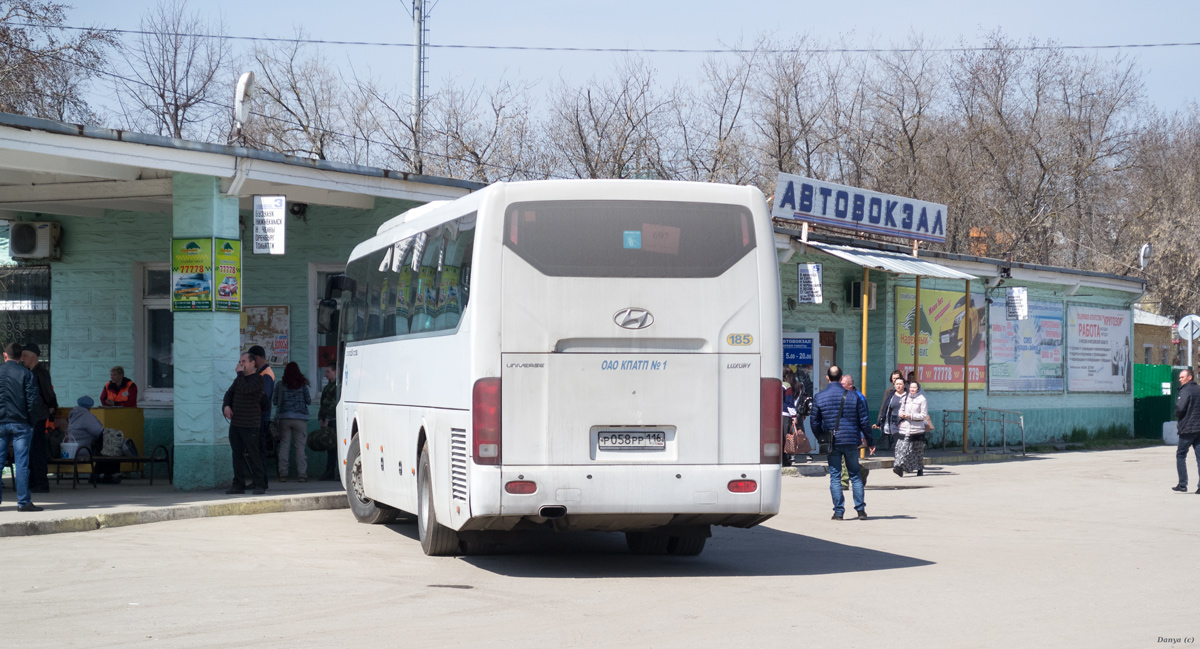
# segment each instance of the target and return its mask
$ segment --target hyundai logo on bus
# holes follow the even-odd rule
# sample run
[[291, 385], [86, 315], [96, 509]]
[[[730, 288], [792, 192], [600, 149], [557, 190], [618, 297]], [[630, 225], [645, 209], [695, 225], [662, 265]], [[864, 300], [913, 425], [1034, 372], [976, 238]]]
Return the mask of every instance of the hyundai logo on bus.
[[617, 312], [614, 316], [614, 320], [617, 325], [623, 328], [636, 330], [646, 328], [652, 325], [654, 321], [653, 317], [647, 310], [638, 308], [628, 308]]
[[818, 224], [864, 232], [937, 242], [945, 242], [945, 219], [948, 208], [944, 205], [907, 198], [782, 173], [778, 176], [772, 213], [774, 218], [793, 219]]

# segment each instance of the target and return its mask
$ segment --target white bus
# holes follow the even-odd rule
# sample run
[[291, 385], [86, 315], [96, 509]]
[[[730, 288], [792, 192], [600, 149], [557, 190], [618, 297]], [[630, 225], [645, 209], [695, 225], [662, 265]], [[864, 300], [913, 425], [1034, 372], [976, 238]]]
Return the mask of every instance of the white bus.
[[564, 180], [495, 184], [461, 199], [418, 207], [383, 224], [375, 236], [354, 248], [344, 276], [331, 277], [320, 320], [340, 329], [338, 443], [351, 510], [363, 523], [389, 522], [402, 512], [416, 515], [422, 549], [429, 555], [484, 552], [503, 540], [505, 532], [536, 527], [624, 532], [632, 553], [694, 555], [702, 551], [712, 525], [749, 528], [779, 512], [781, 323], [779, 282], [769, 211], [762, 193], [751, 187], [661, 181]]

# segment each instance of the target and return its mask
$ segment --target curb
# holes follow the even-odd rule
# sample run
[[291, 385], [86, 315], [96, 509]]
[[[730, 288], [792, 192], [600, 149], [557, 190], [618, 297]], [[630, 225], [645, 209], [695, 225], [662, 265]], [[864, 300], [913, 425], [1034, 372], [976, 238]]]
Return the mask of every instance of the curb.
[[206, 504], [177, 506], [162, 508], [36, 521], [26, 521], [0, 524], [0, 537], [27, 536], [86, 531], [168, 521], [212, 517], [336, 509], [349, 508], [345, 494], [322, 494], [307, 496], [279, 497], [253, 500], [225, 501]]

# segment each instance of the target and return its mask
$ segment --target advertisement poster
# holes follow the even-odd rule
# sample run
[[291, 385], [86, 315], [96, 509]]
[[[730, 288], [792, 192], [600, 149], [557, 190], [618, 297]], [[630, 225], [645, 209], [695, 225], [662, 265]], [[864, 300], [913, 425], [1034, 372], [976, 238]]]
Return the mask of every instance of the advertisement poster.
[[1069, 306], [1067, 328], [1067, 389], [1072, 392], [1105, 392], [1124, 393], [1130, 390], [1130, 356], [1131, 318], [1129, 311], [1079, 306]]
[[972, 293], [969, 308], [963, 292], [922, 289], [921, 295], [921, 310], [915, 308], [915, 288], [897, 286], [897, 361], [901, 371], [908, 373], [914, 366], [913, 351], [914, 341], [919, 341], [918, 348], [920, 361], [918, 379], [924, 390], [961, 390], [963, 386], [963, 353], [969, 356], [968, 388], [973, 389], [984, 389], [986, 377], [986, 347], [983, 327], [986, 321], [984, 294]]
[[213, 311], [212, 285], [213, 271], [213, 238], [178, 238], [172, 240], [172, 311]]
[[1048, 391], [1061, 392], [1064, 388], [1063, 345], [1063, 307], [1061, 303], [1030, 301], [1025, 305], [1029, 316], [1024, 319], [1008, 319], [1011, 303], [992, 302], [989, 313], [990, 345], [991, 351], [988, 370], [989, 390], [993, 392], [1019, 392]]
[[217, 311], [239, 312], [241, 308], [241, 242], [237, 240], [217, 238], [215, 242], [215, 269], [214, 282], [216, 286], [216, 302], [215, 307]]
[[805, 394], [813, 395], [813, 377], [817, 351], [818, 347], [817, 334], [809, 333], [802, 334], [783, 332], [783, 364], [785, 369], [791, 369], [798, 377], [797, 382], [804, 386]]
[[241, 316], [241, 347], [243, 351], [254, 345], [261, 345], [268, 356], [268, 363], [273, 366], [284, 366], [290, 359], [290, 306], [244, 306]]

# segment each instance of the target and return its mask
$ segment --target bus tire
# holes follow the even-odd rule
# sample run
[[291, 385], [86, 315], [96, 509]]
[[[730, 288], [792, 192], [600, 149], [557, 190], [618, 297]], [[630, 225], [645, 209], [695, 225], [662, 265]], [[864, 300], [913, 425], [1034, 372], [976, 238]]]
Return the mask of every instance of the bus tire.
[[418, 532], [422, 549], [427, 556], [451, 556], [459, 552], [459, 540], [456, 532], [440, 524], [437, 520], [433, 499], [430, 463], [426, 445], [421, 451], [418, 472]]
[[382, 524], [392, 522], [398, 516], [398, 510], [376, 502], [366, 497], [362, 474], [362, 462], [360, 454], [359, 441], [357, 435], [352, 438], [348, 451], [347, 462], [347, 495], [350, 509], [357, 520], [362, 523], [371, 524]]
[[656, 531], [647, 531], [643, 532], [625, 532], [627, 545], [631, 554], [640, 555], [662, 555], [667, 553], [672, 537], [662, 532]]
[[671, 536], [668, 546], [668, 553], [672, 555], [681, 556], [698, 556], [703, 550], [706, 543], [707, 537], [702, 535], [686, 535], [684, 536]]

